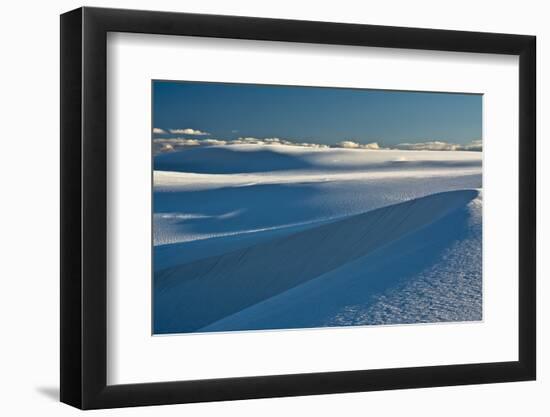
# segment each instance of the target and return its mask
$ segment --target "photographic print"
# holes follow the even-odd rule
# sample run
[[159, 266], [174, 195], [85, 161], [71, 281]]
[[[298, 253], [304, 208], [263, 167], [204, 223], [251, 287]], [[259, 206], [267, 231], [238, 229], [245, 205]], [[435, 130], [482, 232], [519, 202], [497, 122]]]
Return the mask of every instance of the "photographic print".
[[482, 94], [320, 87], [153, 80], [152, 84], [153, 306], [153, 334], [165, 334], [296, 329], [480, 321], [482, 317]]

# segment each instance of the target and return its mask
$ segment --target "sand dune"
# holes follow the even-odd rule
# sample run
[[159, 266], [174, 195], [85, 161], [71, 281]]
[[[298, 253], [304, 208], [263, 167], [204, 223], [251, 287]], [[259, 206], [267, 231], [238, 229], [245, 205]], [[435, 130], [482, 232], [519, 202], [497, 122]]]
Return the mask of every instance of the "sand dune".
[[261, 173], [287, 171], [299, 171], [342, 172], [349, 171], [411, 169], [420, 168], [424, 169], [449, 167], [458, 168], [478, 168], [482, 165], [480, 152], [419, 151], [324, 148], [310, 148], [295, 146], [267, 145], [232, 145], [224, 146], [195, 147], [180, 151], [156, 155], [154, 161], [154, 170], [159, 171], [186, 172], [211, 174]]
[[[479, 191], [469, 189], [434, 194], [391, 205], [264, 241], [239, 249], [164, 269], [156, 272], [154, 286], [154, 333], [171, 333], [200, 331], [247, 330], [269, 328], [308, 327], [329, 325], [370, 324], [377, 312], [368, 310], [380, 302], [380, 296], [391, 297], [391, 290], [401, 285], [414, 284], [423, 278], [432, 267], [447, 268], [446, 276], [450, 276], [464, 266], [456, 263], [455, 269], [444, 261], [445, 253], [460, 243], [474, 245], [481, 244], [480, 203]], [[471, 281], [473, 288], [464, 289], [476, 297], [480, 274], [472, 271], [479, 278]], [[474, 300], [470, 316], [479, 319], [482, 311], [476, 309]]]

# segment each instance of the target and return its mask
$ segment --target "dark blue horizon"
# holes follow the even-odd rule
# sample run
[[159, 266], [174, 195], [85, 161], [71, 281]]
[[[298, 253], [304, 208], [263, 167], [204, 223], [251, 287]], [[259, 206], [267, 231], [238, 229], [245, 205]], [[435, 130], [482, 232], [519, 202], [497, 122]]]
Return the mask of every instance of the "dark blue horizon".
[[174, 81], [156, 81], [152, 83], [153, 93], [153, 124], [155, 128], [170, 129], [194, 129], [209, 133], [201, 138], [232, 139], [239, 137], [276, 137], [294, 141], [303, 141], [331, 145], [344, 140], [350, 140], [362, 143], [377, 142], [381, 145], [390, 146], [405, 142], [412, 143], [431, 141], [442, 141], [464, 145], [482, 138], [482, 94], [472, 94], [336, 88]]

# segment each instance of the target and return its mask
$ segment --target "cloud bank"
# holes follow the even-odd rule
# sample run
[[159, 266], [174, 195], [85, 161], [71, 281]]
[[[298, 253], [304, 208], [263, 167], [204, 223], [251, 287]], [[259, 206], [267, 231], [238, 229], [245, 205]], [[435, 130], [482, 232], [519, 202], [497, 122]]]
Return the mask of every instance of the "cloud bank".
[[153, 134], [166, 134], [169, 133], [164, 130], [165, 129], [155, 127], [154, 129], [153, 127]]
[[232, 140], [212, 139], [214, 138], [204, 139], [186, 138], [179, 137], [175, 138], [153, 138], [153, 149], [155, 154], [180, 150], [187, 147], [202, 146], [240, 145], [244, 144], [292, 146], [316, 148], [329, 148], [329, 145], [303, 142], [293, 142], [285, 139], [277, 138], [264, 138], [242, 137]]
[[397, 149], [402, 150], [425, 151], [482, 151], [482, 144], [481, 140], [477, 140], [465, 145], [461, 145], [440, 141], [433, 141], [414, 143], [402, 143], [388, 148], [380, 147], [377, 142], [363, 144], [349, 140], [342, 141], [333, 145], [320, 144], [307, 142], [294, 142], [286, 139], [276, 138], [268, 138], [240, 137], [236, 139], [230, 140], [210, 138], [204, 139], [177, 137], [168, 138], [166, 137], [158, 137], [153, 139], [153, 146], [154, 154], [177, 151], [188, 147], [205, 146], [214, 146], [252, 144], [256, 145], [275, 146], [293, 146], [322, 149], [323, 148], [331, 148], [378, 150]]

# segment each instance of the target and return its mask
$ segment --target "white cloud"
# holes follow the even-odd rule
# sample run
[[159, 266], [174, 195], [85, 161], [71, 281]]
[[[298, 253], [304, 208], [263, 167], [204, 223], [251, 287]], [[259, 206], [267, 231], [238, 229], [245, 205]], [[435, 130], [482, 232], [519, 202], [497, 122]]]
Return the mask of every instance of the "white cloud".
[[293, 145], [297, 146], [314, 148], [329, 148], [329, 146], [324, 144], [309, 143], [303, 142], [301, 143], [297, 143]]
[[153, 127], [153, 134], [166, 134], [169, 133], [164, 130], [165, 129], [155, 127], [154, 129]]
[[229, 141], [228, 144], [262, 144], [264, 143], [262, 139], [259, 139], [251, 137], [240, 137], [236, 139]]
[[226, 145], [227, 143], [227, 141], [225, 140], [211, 139], [205, 139], [200, 141], [200, 144], [215, 146], [214, 145], [220, 146], [218, 145]]
[[357, 142], [349, 141], [341, 141], [335, 145], [335, 147], [348, 148], [359, 148], [359, 144]]
[[466, 145], [462, 145], [456, 144], [440, 141], [433, 141], [413, 143], [402, 143], [394, 146], [395, 148], [405, 150], [425, 150], [448, 151], [482, 151], [482, 143], [479, 139]]
[[162, 152], [169, 152], [174, 150], [174, 148], [172, 144], [167, 143], [165, 144], [161, 144], [160, 149], [158, 149]]
[[449, 151], [453, 151], [458, 150], [459, 145], [454, 144], [440, 141], [427, 141], [429, 142], [407, 143], [401, 143], [394, 146], [398, 149], [409, 150], [430, 150]]
[[247, 144], [270, 145], [276, 145], [297, 146], [301, 147], [324, 148], [328, 148], [328, 146], [323, 144], [310, 143], [304, 142], [293, 142], [285, 139], [277, 138], [265, 138], [243, 137], [238, 137], [240, 138], [227, 142], [228, 145], [241, 144]]
[[381, 149], [377, 142], [370, 143], [366, 144], [361, 144], [357, 142], [346, 140], [348, 141], [342, 141], [334, 145], [334, 147], [353, 149], [367, 149], [376, 150]]
[[175, 134], [195, 135], [200, 136], [209, 135], [210, 133], [197, 130], [190, 128], [186, 128], [182, 129], [169, 129], [170, 133]]
[[153, 138], [153, 150], [155, 155], [161, 153], [177, 151], [190, 147], [203, 146], [207, 146], [226, 145], [227, 141], [223, 140], [213, 139], [206, 139], [184, 138]]
[[153, 152], [156, 156], [156, 154], [176, 151], [186, 147], [192, 146], [196, 146], [201, 145], [199, 141], [195, 139], [177, 138], [154, 138], [153, 141]]

